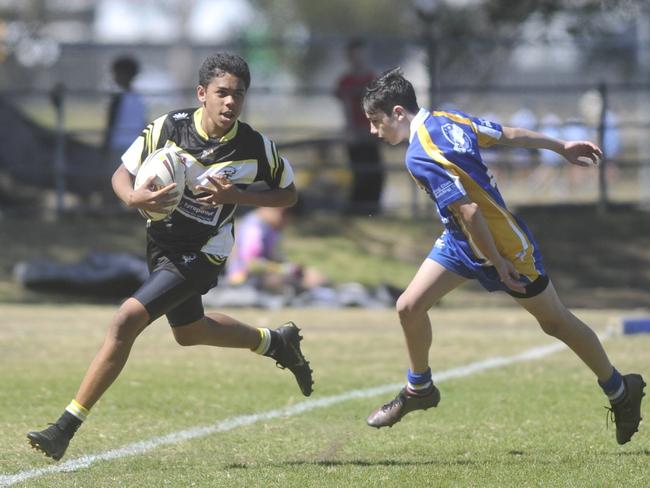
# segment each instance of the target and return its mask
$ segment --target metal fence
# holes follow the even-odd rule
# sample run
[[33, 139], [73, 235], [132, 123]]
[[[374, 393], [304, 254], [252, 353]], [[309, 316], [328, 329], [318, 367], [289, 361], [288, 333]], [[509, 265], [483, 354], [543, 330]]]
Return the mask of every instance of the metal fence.
[[[496, 172], [500, 187], [510, 205], [577, 202], [595, 204], [603, 212], [614, 201], [650, 207], [650, 136], [650, 84], [600, 84], [587, 83], [567, 85], [440, 86], [437, 95], [440, 108], [455, 108], [508, 125], [526, 126], [568, 138], [585, 138], [599, 142], [607, 157], [598, 170], [585, 170], [561, 164], [546, 152], [530, 152], [507, 149], [490, 150], [485, 153], [486, 162]], [[265, 86], [257, 82], [250, 90], [242, 119], [274, 139], [296, 170], [298, 185], [314, 206], [326, 210], [338, 210], [345, 206], [350, 180], [350, 174], [345, 147], [347, 141], [341, 110], [331, 90], [320, 87], [298, 87]], [[0, 93], [1, 97], [51, 132], [46, 185], [54, 193], [57, 212], [64, 212], [77, 203], [70, 185], [71, 170], [69, 146], [71, 139], [95, 148], [99, 146], [105, 125], [109, 91], [72, 89], [58, 84], [55, 91], [15, 91]], [[426, 196], [417, 191], [403, 169], [403, 147], [384, 146], [382, 171], [387, 175], [382, 197], [384, 212], [417, 215], [431, 205]], [[170, 110], [196, 105], [194, 91], [173, 89], [145, 93], [150, 119]], [[100, 172], [105, 161], [99, 158], [86, 164]], [[420, 99], [426, 100], [427, 87], [417, 87]], [[7, 171], [6, 164], [0, 156], [0, 174]], [[4, 130], [9, 140], [13, 131], [10, 127]], [[20, 165], [29, 165], [32, 161], [20, 161]], [[11, 184], [4, 191], [11, 191]]]

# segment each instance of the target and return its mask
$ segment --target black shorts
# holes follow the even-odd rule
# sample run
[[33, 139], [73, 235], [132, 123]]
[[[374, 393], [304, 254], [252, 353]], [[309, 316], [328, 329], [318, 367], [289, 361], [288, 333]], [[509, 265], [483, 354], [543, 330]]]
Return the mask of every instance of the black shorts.
[[151, 322], [163, 315], [166, 315], [170, 325], [174, 327], [185, 325], [201, 319], [204, 315], [204, 311], [201, 296], [216, 285], [224, 263], [217, 264], [202, 252], [192, 251], [173, 251], [163, 250], [148, 238], [147, 247], [147, 259], [150, 275], [140, 288], [132, 296], [143, 304], [149, 314]]
[[542, 275], [530, 283], [525, 286], [525, 293], [520, 293], [510, 289], [506, 290], [507, 293], [516, 298], [531, 298], [536, 296], [543, 292], [547, 287], [550, 281], [548, 275]]

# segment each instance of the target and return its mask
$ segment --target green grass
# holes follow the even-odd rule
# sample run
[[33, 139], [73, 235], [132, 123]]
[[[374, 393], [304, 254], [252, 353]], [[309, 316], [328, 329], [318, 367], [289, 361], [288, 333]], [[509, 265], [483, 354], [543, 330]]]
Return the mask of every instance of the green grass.
[[[543, 253], [545, 267], [566, 304], [583, 308], [629, 308], [646, 307], [650, 282], [650, 219], [640, 210], [628, 206], [614, 207], [607, 215], [600, 215], [592, 207], [569, 206], [531, 207], [519, 209], [535, 236]], [[406, 286], [441, 231], [441, 224], [434, 218], [411, 219], [382, 216], [349, 218], [332, 214], [313, 214], [304, 216], [287, 229], [284, 244], [289, 259], [321, 270], [336, 283], [354, 281], [373, 286], [386, 282], [401, 288]], [[0, 302], [74, 302], [76, 297], [56, 296], [25, 290], [12, 280], [12, 269], [16, 262], [44, 257], [60, 262], [74, 262], [85, 256], [89, 251], [128, 252], [142, 256], [144, 252], [144, 221], [134, 212], [113, 216], [67, 215], [59, 220], [44, 220], [36, 216], [25, 217], [8, 212], [0, 216], [0, 242], [7, 242], [0, 254]], [[473, 303], [488, 306], [500, 305], [509, 301], [503, 297], [484, 293], [476, 283], [469, 283], [461, 292], [452, 294], [447, 301], [463, 305], [468, 297]]]
[[[606, 430], [604, 400], [590, 372], [567, 350], [544, 358], [441, 382], [442, 400], [438, 409], [413, 413], [392, 429], [372, 430], [364, 424], [366, 413], [392, 395], [352, 400], [179, 443], [161, 446], [142, 455], [100, 462], [73, 472], [45, 474], [17, 486], [35, 487], [285, 487], [466, 486], [489, 487], [551, 486], [642, 486], [647, 483], [650, 437], [645, 424], [630, 444], [617, 446], [612, 425]], [[96, 407], [72, 443], [64, 461], [197, 426], [210, 425], [229, 418], [287, 407], [304, 401], [289, 372], [277, 370], [269, 360], [244, 351], [204, 347], [184, 348], [176, 345], [166, 324], [160, 319], [142, 334], [122, 375]], [[0, 476], [54, 465], [28, 448], [24, 433], [54, 420], [75, 392], [82, 375], [100, 343], [114, 306], [3, 305], [0, 333], [0, 428], [4, 434], [0, 449]], [[406, 364], [402, 337], [393, 312], [380, 310], [297, 310], [263, 311], [237, 310], [231, 314], [256, 326], [275, 325], [288, 318], [298, 321], [304, 332], [303, 349], [316, 371], [314, 400], [360, 388], [402, 382]], [[431, 369], [440, 371], [495, 356], [510, 356], [536, 346], [552, 343], [523, 311], [506, 307], [456, 309], [444, 305], [431, 311], [434, 330]], [[649, 336], [617, 336], [604, 343], [614, 362], [624, 371], [636, 370], [650, 376]], [[577, 314], [601, 332], [623, 312], [578, 310]]]
[[[430, 248], [436, 226], [432, 224], [423, 225], [419, 222], [384, 218], [365, 219], [361, 218], [324, 217], [305, 220], [287, 230], [284, 242], [286, 253], [291, 260], [320, 269], [335, 283], [354, 281], [373, 286], [385, 282], [405, 287]], [[59, 220], [40, 221], [36, 227], [32, 219], [8, 216], [0, 222], [8, 235], [20, 236], [21, 245], [8, 245], [0, 255], [0, 302], [34, 302], [67, 300], [62, 296], [54, 296], [23, 289], [11, 279], [12, 270], [15, 263], [43, 257], [58, 262], [75, 262], [91, 251], [128, 252], [143, 257], [145, 250], [145, 235], [144, 220], [136, 214], [127, 213], [120, 216], [101, 218], [89, 216], [69, 215]]]

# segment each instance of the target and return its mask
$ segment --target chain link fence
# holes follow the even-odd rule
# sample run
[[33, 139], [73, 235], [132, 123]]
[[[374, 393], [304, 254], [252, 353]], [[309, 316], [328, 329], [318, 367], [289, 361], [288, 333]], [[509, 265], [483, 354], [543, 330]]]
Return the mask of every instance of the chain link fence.
[[[608, 205], [621, 202], [650, 208], [650, 137], [650, 83], [514, 83], [436, 86], [437, 109], [457, 109], [507, 125], [523, 126], [571, 139], [588, 139], [600, 143], [607, 157], [598, 170], [568, 167], [545, 151], [524, 151], [501, 148], [485, 151], [485, 160], [497, 177], [502, 192], [509, 204], [589, 203], [606, 212]], [[69, 46], [57, 67], [26, 89], [0, 90], [0, 113], [4, 126], [4, 150], [0, 156], [0, 203], [4, 208], [34, 205], [34, 199], [21, 197], [35, 187], [59, 213], [87, 203], [89, 195], [110, 178], [110, 165], [101, 149], [110, 94], [107, 71], [111, 59], [123, 52], [122, 47]], [[296, 169], [297, 182], [306, 201], [314, 208], [336, 212], [346, 207], [351, 177], [346, 147], [348, 141], [342, 111], [332, 85], [341, 65], [325, 62], [308, 77], [285, 79], [277, 74], [264, 76], [274, 70], [272, 61], [263, 57], [264, 65], [252, 64], [253, 80], [242, 119], [272, 138]], [[194, 88], [196, 67], [215, 48], [137, 46], [137, 52], [145, 67], [136, 84], [144, 96], [150, 120], [168, 111], [197, 105]], [[404, 147], [382, 146], [382, 167], [373, 166], [368, 170], [384, 172], [385, 178], [381, 203], [383, 212], [418, 216], [432, 206], [425, 194], [417, 190], [403, 168]], [[432, 90], [420, 73], [413, 78], [422, 105], [426, 106]], [[418, 53], [407, 55], [414, 46], [386, 49], [386, 56], [397, 63], [401, 56], [419, 60]]]

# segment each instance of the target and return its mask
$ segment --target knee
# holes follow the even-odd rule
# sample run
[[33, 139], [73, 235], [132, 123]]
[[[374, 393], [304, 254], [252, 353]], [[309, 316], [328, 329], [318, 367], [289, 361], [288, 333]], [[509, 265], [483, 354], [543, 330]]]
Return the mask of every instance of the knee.
[[550, 336], [558, 338], [560, 328], [558, 322], [556, 321], [544, 319], [538, 319], [538, 322], [543, 332]]
[[114, 317], [109, 337], [116, 342], [133, 342], [139, 333], [148, 325], [149, 319], [148, 313], [144, 307], [135, 300], [127, 300], [118, 310]]
[[396, 309], [402, 326], [405, 327], [416, 317], [421, 316], [422, 314], [427, 312], [427, 309], [419, 303], [419, 301], [412, 298], [406, 294], [402, 294], [396, 301]]
[[536, 318], [542, 330], [548, 335], [557, 338], [561, 338], [563, 332], [571, 323], [567, 314], [565, 314], [560, 311], [555, 311], [553, 312], [549, 312], [536, 316]]

